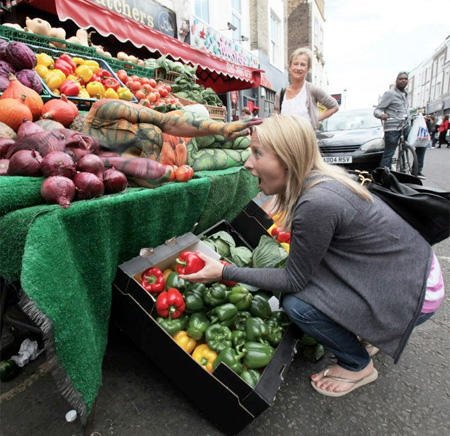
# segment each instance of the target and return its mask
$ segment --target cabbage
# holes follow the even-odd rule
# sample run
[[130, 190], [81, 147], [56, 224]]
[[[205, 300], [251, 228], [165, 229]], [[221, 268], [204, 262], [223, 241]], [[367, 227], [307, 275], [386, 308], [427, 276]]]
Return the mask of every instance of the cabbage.
[[205, 106], [204, 106], [200, 104], [194, 104], [190, 105], [187, 105], [182, 108], [186, 112], [190, 112], [200, 116], [200, 117], [205, 118], [209, 118], [209, 113]]
[[253, 252], [253, 267], [255, 268], [276, 267], [281, 267], [288, 256], [288, 254], [285, 249], [273, 238], [267, 235], [263, 235], [260, 240], [258, 245]]
[[248, 247], [242, 246], [238, 246], [240, 247], [231, 247], [230, 250], [230, 257], [232, 261], [236, 266], [241, 267], [248, 267], [251, 265], [252, 259], [252, 251], [247, 248]]
[[230, 257], [230, 251], [231, 247], [235, 247], [236, 246], [235, 242], [233, 238], [230, 234], [225, 231], [219, 231], [210, 236], [209, 239], [214, 243], [216, 250], [220, 255], [222, 257]]

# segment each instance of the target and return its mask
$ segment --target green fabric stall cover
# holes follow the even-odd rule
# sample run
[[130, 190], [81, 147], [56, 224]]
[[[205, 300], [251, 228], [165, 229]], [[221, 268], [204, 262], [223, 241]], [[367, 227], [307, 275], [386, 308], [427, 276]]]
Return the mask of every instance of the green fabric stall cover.
[[207, 171], [195, 173], [200, 177], [206, 177], [210, 179], [211, 185], [205, 209], [200, 217], [196, 231], [197, 235], [223, 219], [229, 221], [233, 220], [242, 210], [259, 192], [258, 185], [258, 179], [252, 175], [249, 171], [242, 167], [238, 167], [219, 171]]
[[43, 177], [29, 177], [9, 176], [0, 177], [0, 217], [14, 210], [44, 203], [44, 201], [40, 194], [40, 190], [44, 179]]
[[105, 196], [98, 199], [76, 202], [64, 210], [55, 204], [50, 212], [37, 216], [28, 230], [23, 257], [21, 284], [25, 294], [22, 303], [23, 310], [44, 330], [47, 351], [54, 366], [54, 375], [63, 395], [80, 412], [82, 420], [86, 420], [98, 393], [102, 377], [102, 362], [106, 346], [111, 302], [111, 288], [118, 264], [139, 255], [139, 250], [144, 247], [156, 247], [170, 238], [190, 231], [204, 208], [210, 186], [209, 178], [192, 179], [187, 183], [171, 183], [155, 189], [139, 189], [112, 196]]

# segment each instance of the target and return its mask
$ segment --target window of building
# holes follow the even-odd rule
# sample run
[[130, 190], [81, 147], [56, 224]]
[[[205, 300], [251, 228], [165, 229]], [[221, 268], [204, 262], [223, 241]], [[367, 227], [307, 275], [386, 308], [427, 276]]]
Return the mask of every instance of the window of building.
[[203, 21], [207, 23], [211, 22], [210, 21], [209, 16], [209, 0], [195, 0], [195, 15]]
[[236, 28], [236, 30], [233, 30], [232, 37], [232, 39], [236, 41], [240, 41], [241, 39], [242, 32], [241, 25], [241, 0], [232, 0], [232, 13], [231, 22]]
[[281, 50], [280, 43], [281, 39], [280, 37], [281, 27], [281, 23], [279, 18], [275, 15], [272, 10], [270, 18], [270, 39], [271, 43], [270, 58], [272, 65], [281, 65]]
[[319, 49], [322, 54], [323, 54], [323, 28], [324, 27], [320, 26], [319, 35]]

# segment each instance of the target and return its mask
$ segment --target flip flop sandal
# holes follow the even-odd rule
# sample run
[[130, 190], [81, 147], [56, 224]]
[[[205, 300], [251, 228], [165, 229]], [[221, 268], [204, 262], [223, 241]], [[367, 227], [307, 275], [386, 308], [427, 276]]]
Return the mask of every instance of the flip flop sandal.
[[347, 383], [353, 385], [349, 390], [338, 392], [328, 391], [317, 386], [313, 380], [311, 383], [312, 387], [318, 392], [325, 396], [334, 397], [339, 397], [344, 396], [356, 389], [370, 383], [375, 381], [378, 377], [378, 371], [374, 368], [371, 374], [365, 377], [358, 380], [352, 380], [340, 377], [332, 376], [328, 376], [329, 368], [324, 371], [323, 379], [326, 378]]

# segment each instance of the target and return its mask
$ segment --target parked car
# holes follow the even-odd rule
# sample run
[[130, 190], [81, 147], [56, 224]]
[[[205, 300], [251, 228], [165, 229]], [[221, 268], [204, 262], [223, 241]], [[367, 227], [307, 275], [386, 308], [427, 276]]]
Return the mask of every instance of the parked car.
[[340, 111], [324, 121], [316, 132], [319, 147], [323, 157], [326, 162], [345, 166], [350, 169], [366, 170], [370, 171], [378, 167], [384, 150], [384, 133], [380, 119], [375, 118], [373, 114], [373, 109], [360, 109], [352, 110]]

